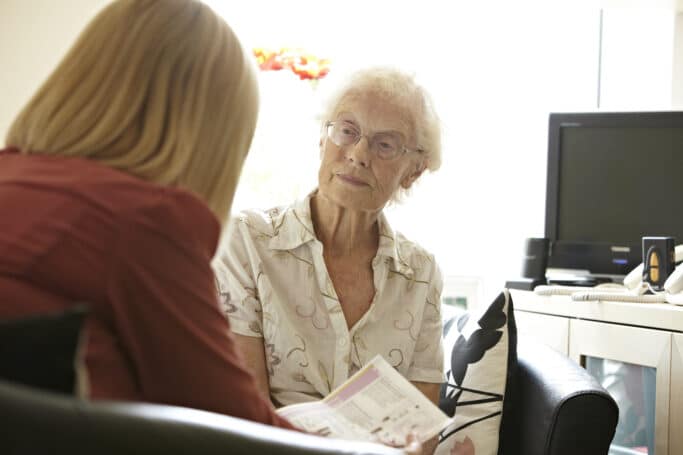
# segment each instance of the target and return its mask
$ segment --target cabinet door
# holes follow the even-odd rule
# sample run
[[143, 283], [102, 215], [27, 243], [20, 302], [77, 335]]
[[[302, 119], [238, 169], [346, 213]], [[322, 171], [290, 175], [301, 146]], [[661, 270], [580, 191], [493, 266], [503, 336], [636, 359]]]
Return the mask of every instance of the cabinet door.
[[674, 334], [672, 346], [671, 385], [671, 400], [669, 429], [670, 435], [670, 453], [675, 454], [683, 454], [683, 334]]
[[569, 356], [569, 320], [568, 318], [515, 310], [514, 314], [518, 332], [521, 335], [528, 338], [532, 338], [556, 350], [566, 356]]
[[570, 357], [583, 366], [597, 378], [616, 400], [620, 410], [619, 423], [612, 445], [614, 453], [645, 453], [658, 455], [677, 454], [682, 452], [669, 452], [669, 406], [672, 344], [672, 336], [670, 332], [582, 320], [570, 320]]

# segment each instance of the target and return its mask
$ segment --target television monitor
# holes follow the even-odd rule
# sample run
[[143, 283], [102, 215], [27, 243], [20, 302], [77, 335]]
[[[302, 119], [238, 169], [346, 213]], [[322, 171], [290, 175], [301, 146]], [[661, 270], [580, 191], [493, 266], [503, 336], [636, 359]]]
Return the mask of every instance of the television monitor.
[[551, 241], [548, 268], [582, 271], [578, 274], [616, 278], [626, 274], [642, 261], [642, 236], [674, 236], [677, 244], [683, 243], [683, 112], [670, 111], [664, 112], [574, 113], [552, 113], [549, 118], [549, 136], [545, 234]]

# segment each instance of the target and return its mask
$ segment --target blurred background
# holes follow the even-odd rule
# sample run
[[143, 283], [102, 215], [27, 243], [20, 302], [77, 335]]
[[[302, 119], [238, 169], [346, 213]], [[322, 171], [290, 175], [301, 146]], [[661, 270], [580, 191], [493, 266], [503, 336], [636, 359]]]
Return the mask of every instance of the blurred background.
[[[435, 254], [445, 276], [444, 302], [472, 307], [498, 293], [506, 280], [520, 275], [524, 238], [544, 236], [546, 164], [548, 113], [570, 111], [661, 110], [677, 109], [683, 98], [683, 10], [677, 1], [579, 1], [573, 0], [453, 2], [421, 1], [234, 1], [206, 0], [235, 30], [246, 48], [298, 48], [313, 56], [329, 59], [330, 73], [319, 80], [302, 80], [291, 71], [260, 71], [261, 109], [257, 130], [233, 207], [234, 212], [247, 207], [265, 208], [290, 203], [315, 188], [319, 161], [320, 105], [336, 78], [368, 65], [388, 64], [410, 71], [431, 92], [443, 124], [443, 166], [438, 172], [424, 175], [405, 202], [385, 210], [394, 227]], [[70, 45], [80, 29], [107, 1], [99, 0], [1, 0], [0, 5], [0, 91], [0, 133], [3, 138], [13, 118]]]

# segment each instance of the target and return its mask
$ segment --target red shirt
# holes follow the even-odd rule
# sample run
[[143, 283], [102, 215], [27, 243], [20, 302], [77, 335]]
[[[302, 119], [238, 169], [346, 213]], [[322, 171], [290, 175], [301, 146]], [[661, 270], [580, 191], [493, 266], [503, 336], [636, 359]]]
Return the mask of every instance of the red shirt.
[[59, 311], [82, 301], [90, 307], [90, 314], [86, 322], [87, 348], [85, 360], [92, 398], [146, 401], [199, 408], [265, 423], [292, 428], [274, 413], [272, 405], [258, 393], [253, 378], [245, 368], [236, 348], [227, 320], [219, 309], [215, 284], [210, 262], [216, 250], [220, 229], [218, 221], [205, 204], [187, 191], [157, 185], [85, 159], [19, 154], [0, 150], [0, 319]]

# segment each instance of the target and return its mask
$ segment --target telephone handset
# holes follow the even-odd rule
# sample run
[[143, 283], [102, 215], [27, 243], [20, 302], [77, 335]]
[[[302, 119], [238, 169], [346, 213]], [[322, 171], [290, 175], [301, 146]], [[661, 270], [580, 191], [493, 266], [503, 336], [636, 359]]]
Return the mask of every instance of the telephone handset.
[[[674, 270], [665, 281], [663, 287], [663, 294], [665, 302], [682, 305], [683, 303], [683, 294], [680, 293], [683, 291], [683, 266], [678, 266]], [[643, 282], [645, 267], [648, 261], [646, 257], [646, 262], [639, 265], [628, 274], [623, 280], [624, 286], [633, 291], [641, 290], [642, 293], [650, 289], [648, 283]], [[683, 261], [683, 245], [676, 245], [674, 253], [674, 262], [677, 263]]]

